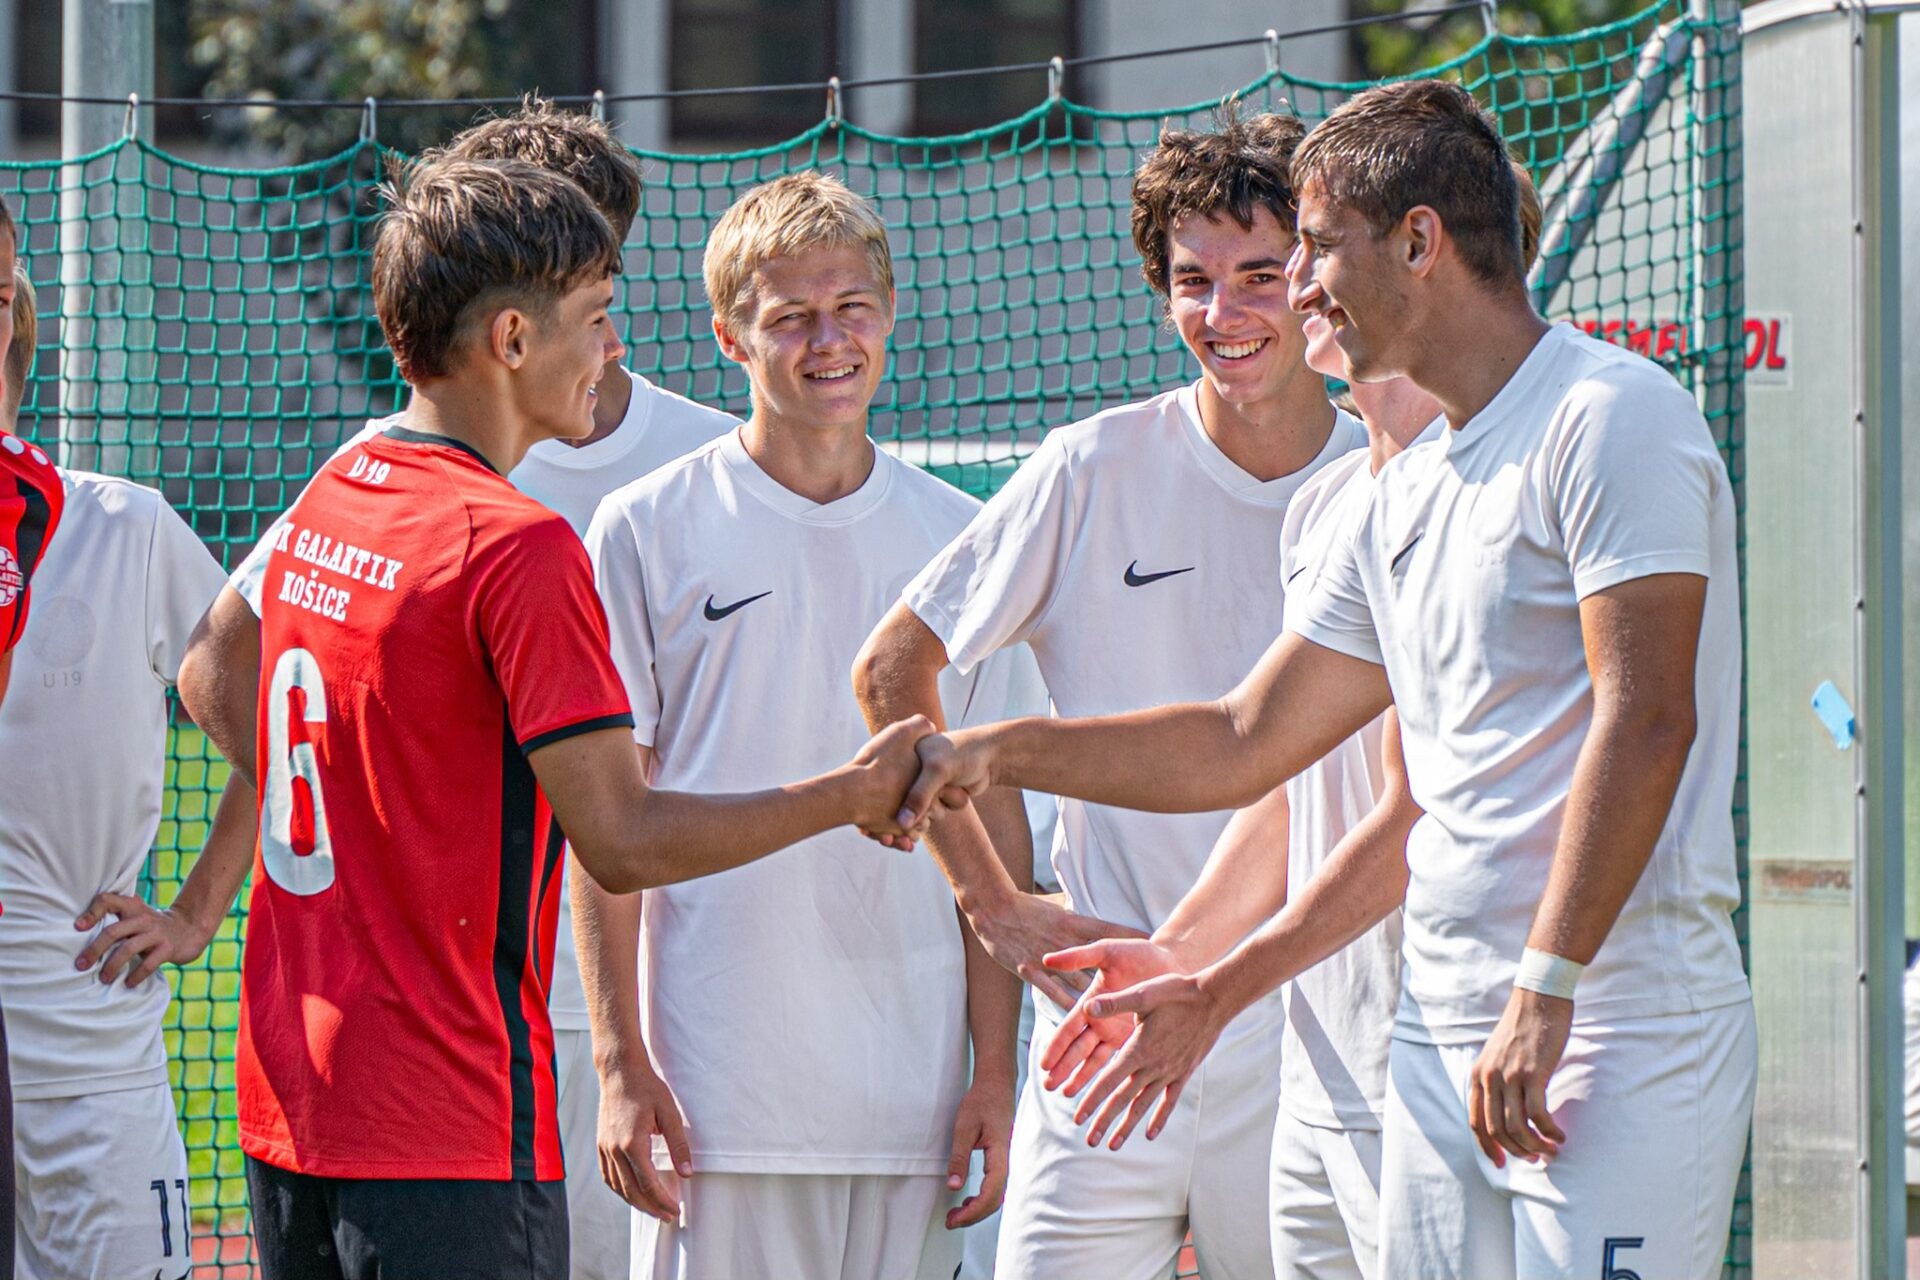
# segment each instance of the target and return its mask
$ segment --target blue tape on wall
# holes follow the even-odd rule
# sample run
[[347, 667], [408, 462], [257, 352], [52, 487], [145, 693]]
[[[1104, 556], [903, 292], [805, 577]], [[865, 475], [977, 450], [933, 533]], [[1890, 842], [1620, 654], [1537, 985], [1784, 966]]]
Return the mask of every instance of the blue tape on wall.
[[1856, 728], [1853, 709], [1831, 680], [1821, 682], [1812, 695], [1811, 706], [1816, 716], [1831, 735], [1838, 749], [1847, 750], [1854, 744]]

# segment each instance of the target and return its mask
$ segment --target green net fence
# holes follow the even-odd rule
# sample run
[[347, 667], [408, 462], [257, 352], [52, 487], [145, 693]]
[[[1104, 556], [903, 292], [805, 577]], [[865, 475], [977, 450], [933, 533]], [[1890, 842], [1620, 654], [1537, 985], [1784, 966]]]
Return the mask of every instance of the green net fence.
[[[370, 237], [384, 153], [376, 139], [301, 167], [238, 170], [196, 165], [132, 137], [74, 162], [0, 164], [0, 190], [19, 217], [46, 328], [19, 426], [73, 466], [118, 473], [159, 488], [230, 565], [342, 437], [398, 405], [403, 389], [384, 353], [368, 287]], [[747, 410], [745, 378], [714, 349], [700, 279], [701, 245], [714, 218], [752, 184], [800, 167], [825, 167], [876, 200], [894, 234], [900, 301], [891, 370], [876, 405], [874, 433], [903, 455], [978, 493], [990, 492], [1051, 427], [1192, 378], [1195, 371], [1141, 279], [1128, 232], [1129, 175], [1163, 123], [1204, 125], [1218, 103], [1121, 114], [1054, 99], [996, 127], [944, 138], [890, 138], [832, 119], [779, 146], [721, 155], [644, 154], [650, 179], [617, 294], [636, 370], [679, 392], [738, 413]], [[1697, 3], [1663, 2], [1630, 19], [1565, 38], [1494, 36], [1430, 73], [1458, 79], [1492, 107], [1547, 203], [1546, 243], [1533, 280], [1541, 310], [1652, 356], [1698, 393], [1740, 484], [1741, 351], [1738, 15]], [[190, 1151], [198, 1258], [211, 1274], [251, 1275], [245, 1189], [235, 1131], [232, 1056], [244, 911], [236, 911], [204, 959], [178, 974], [167, 1034], [181, 1121]], [[166, 807], [145, 887], [157, 902], [169, 901], [198, 851], [226, 769], [182, 715], [175, 718]], [[1272, 71], [1244, 89], [1244, 110], [1283, 104], [1315, 121], [1365, 84], [1319, 83]], [[1728, 1267], [1745, 1270], [1751, 1221], [1743, 1183]]]

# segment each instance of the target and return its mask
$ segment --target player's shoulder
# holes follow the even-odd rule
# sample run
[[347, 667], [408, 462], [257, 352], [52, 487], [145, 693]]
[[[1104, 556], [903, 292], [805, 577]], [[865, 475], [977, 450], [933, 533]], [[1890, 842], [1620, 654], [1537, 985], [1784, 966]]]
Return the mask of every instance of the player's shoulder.
[[1562, 405], [1571, 408], [1609, 410], [1646, 408], [1699, 416], [1693, 397], [1666, 369], [1642, 355], [1585, 333], [1568, 324], [1557, 325], [1548, 336], [1559, 344], [1555, 356], [1564, 365]]
[[1363, 445], [1341, 453], [1305, 480], [1289, 504], [1290, 511], [1297, 507], [1312, 509], [1330, 502], [1351, 483], [1360, 483], [1369, 478], [1368, 469], [1370, 454]]
[[680, 504], [700, 494], [713, 491], [717, 473], [724, 468], [721, 451], [726, 440], [731, 438], [731, 432], [723, 432], [652, 471], [611, 490], [599, 503], [595, 519], [624, 517], [636, 521], [648, 518], [661, 507]]
[[154, 489], [125, 478], [81, 470], [59, 467], [58, 474], [65, 491], [70, 516], [83, 509], [94, 510], [107, 517], [150, 522], [166, 504], [162, 495]]
[[1185, 413], [1195, 411], [1190, 403], [1195, 391], [1190, 384], [1148, 398], [1110, 407], [1050, 431], [1044, 443], [1058, 450], [1068, 462], [1078, 464], [1097, 462], [1113, 456], [1137, 459], [1146, 437], [1176, 435], [1183, 429]]
[[980, 500], [942, 478], [903, 459], [883, 448], [876, 446], [876, 466], [888, 468], [892, 473], [889, 483], [891, 496], [917, 510], [922, 510], [939, 520], [959, 527], [965, 525], [982, 507]]

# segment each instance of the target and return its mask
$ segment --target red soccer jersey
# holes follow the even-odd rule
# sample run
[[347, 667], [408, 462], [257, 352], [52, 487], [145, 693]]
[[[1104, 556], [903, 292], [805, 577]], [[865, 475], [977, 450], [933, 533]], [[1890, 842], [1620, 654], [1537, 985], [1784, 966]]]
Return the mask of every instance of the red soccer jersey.
[[515, 490], [468, 447], [395, 427], [325, 465], [296, 505], [270, 555], [261, 594], [260, 774], [261, 828], [245, 953], [236, 1072], [242, 1149], [277, 1167], [330, 1178], [550, 1179], [563, 1177], [548, 1004], [563, 839], [525, 758], [530, 750], [576, 733], [632, 723], [583, 545], [561, 518]]
[[0, 430], [0, 656], [10, 652], [22, 636], [28, 617], [31, 578], [58, 524], [64, 503], [64, 485], [54, 465], [43, 449]]

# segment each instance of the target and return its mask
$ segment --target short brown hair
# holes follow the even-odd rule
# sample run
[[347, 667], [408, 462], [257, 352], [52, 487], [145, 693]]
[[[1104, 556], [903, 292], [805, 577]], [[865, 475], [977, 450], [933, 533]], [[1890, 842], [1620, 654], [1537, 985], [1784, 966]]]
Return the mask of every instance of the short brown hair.
[[605, 122], [585, 113], [567, 111], [535, 95], [527, 95], [517, 113], [480, 122], [459, 133], [442, 153], [449, 158], [479, 161], [518, 160], [568, 177], [583, 190], [609, 222], [617, 239], [624, 244], [638, 211], [643, 183], [642, 172], [633, 154], [616, 137]]
[[620, 265], [620, 246], [607, 222], [577, 185], [561, 175], [518, 161], [482, 162], [445, 158], [414, 164], [384, 190], [391, 207], [382, 218], [372, 260], [372, 290], [377, 316], [402, 376], [411, 382], [447, 375], [453, 350], [485, 314], [509, 305], [543, 316], [562, 296], [583, 284], [613, 275]]
[[863, 249], [890, 301], [894, 285], [893, 265], [886, 226], [873, 206], [836, 178], [807, 169], [782, 176], [749, 191], [726, 210], [709, 233], [703, 261], [703, 275], [710, 305], [725, 322], [739, 320], [754, 271], [764, 262], [819, 247], [857, 247]]
[[1431, 79], [1394, 83], [1367, 90], [1336, 109], [1293, 153], [1292, 177], [1296, 191], [1317, 183], [1333, 203], [1357, 211], [1377, 236], [1387, 234], [1412, 209], [1423, 205], [1436, 211], [1472, 274], [1492, 284], [1523, 278], [1518, 191], [1510, 156], [1492, 119], [1466, 91], [1455, 84]]
[[11, 430], [15, 424], [37, 351], [37, 298], [24, 257], [16, 257], [14, 273], [14, 294], [11, 306], [13, 334], [4, 362], [4, 393], [0, 397], [0, 427]]
[[1531, 271], [1540, 250], [1543, 231], [1544, 211], [1537, 187], [1527, 167], [1517, 159], [1512, 162], [1517, 187], [1523, 271]]
[[1244, 228], [1252, 228], [1257, 208], [1265, 208], [1290, 231], [1295, 227], [1296, 205], [1288, 165], [1306, 130], [1296, 115], [1269, 112], [1243, 119], [1227, 115], [1213, 132], [1165, 129], [1136, 172], [1132, 187], [1131, 229], [1147, 283], [1162, 296], [1168, 294], [1168, 237], [1175, 222], [1188, 217], [1213, 218], [1225, 213]]

